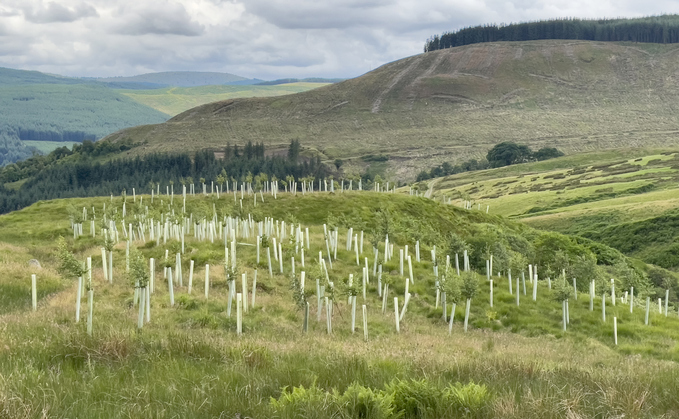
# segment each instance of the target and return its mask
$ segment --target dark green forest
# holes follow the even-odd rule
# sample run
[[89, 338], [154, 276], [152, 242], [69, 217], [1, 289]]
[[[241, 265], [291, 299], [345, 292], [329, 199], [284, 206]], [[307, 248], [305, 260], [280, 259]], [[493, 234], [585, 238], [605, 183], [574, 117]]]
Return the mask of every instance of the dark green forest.
[[[74, 145], [72, 150], [62, 147], [45, 156], [36, 156], [18, 164], [9, 165], [0, 171], [0, 213], [10, 212], [27, 206], [38, 201], [60, 198], [118, 195], [124, 190], [131, 192], [134, 187], [138, 193], [150, 193], [151, 184], [155, 187], [160, 183], [163, 194], [167, 185], [175, 185], [174, 193], [181, 193], [181, 183], [199, 184], [202, 177], [207, 182], [218, 181], [220, 174], [231, 184], [235, 181], [242, 182], [252, 176], [253, 187], [275, 177], [284, 180], [289, 174], [297, 178], [310, 176], [325, 177], [329, 173], [327, 167], [317, 158], [306, 159], [299, 157], [299, 141], [292, 142], [287, 156], [265, 156], [265, 145], [248, 143], [245, 147], [226, 147], [224, 159], [216, 159], [214, 150], [204, 150], [192, 156], [188, 154], [155, 154], [133, 158], [120, 158], [102, 162], [99, 157], [129, 148], [129, 145], [118, 145], [107, 142], [95, 143], [86, 140], [82, 145]], [[27, 179], [17, 191], [3, 186], [5, 182]]]
[[466, 27], [457, 31], [449, 32], [434, 36], [427, 40], [424, 47], [425, 52], [477, 43], [507, 41], [523, 41], [553, 39], [571, 39], [597, 41], [623, 41], [653, 43], [679, 43], [679, 15], [662, 15], [633, 19], [577, 19], [573, 18], [548, 20], [513, 24], [491, 24], [472, 27]]

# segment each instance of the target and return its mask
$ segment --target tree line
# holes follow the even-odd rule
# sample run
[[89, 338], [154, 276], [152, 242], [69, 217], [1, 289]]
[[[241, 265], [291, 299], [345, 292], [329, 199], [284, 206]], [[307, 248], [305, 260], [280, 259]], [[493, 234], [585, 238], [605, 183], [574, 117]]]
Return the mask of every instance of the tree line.
[[[164, 193], [166, 185], [174, 185], [176, 193], [181, 193], [181, 183], [197, 183], [225, 180], [230, 183], [257, 180], [260, 185], [263, 179], [285, 179], [288, 175], [297, 178], [309, 176], [326, 177], [329, 173], [328, 168], [320, 162], [320, 158], [299, 158], [299, 142], [293, 140], [287, 156], [265, 156], [263, 143], [246, 145], [242, 154], [236, 146], [230, 148], [231, 154], [220, 159], [216, 157], [214, 150], [202, 150], [192, 156], [187, 153], [155, 154], [132, 158], [120, 158], [102, 162], [93, 155], [99, 143], [75, 145], [66, 158], [64, 148], [56, 150], [44, 159], [35, 158], [43, 163], [49, 158], [54, 159], [53, 164], [49, 164], [32, 175], [16, 190], [6, 188], [0, 181], [0, 213], [18, 210], [40, 200], [45, 200], [61, 198], [118, 195], [124, 190], [131, 191], [134, 187], [138, 193], [150, 193], [152, 187], [162, 186]], [[0, 172], [0, 178], [6, 178], [11, 168], [7, 167]]]
[[535, 152], [526, 145], [520, 145], [513, 142], [503, 142], [494, 146], [487, 154], [485, 159], [478, 160], [474, 159], [469, 160], [457, 165], [453, 165], [447, 162], [434, 167], [428, 171], [424, 170], [419, 173], [416, 179], [417, 182], [438, 177], [471, 171], [480, 170], [536, 161], [540, 161], [563, 156], [564, 154], [556, 148], [544, 147]]
[[455, 31], [433, 36], [426, 41], [424, 48], [425, 52], [477, 43], [507, 41], [523, 41], [553, 39], [570, 39], [600, 41], [625, 41], [651, 43], [679, 43], [679, 15], [662, 15], [633, 19], [579, 19], [571, 18], [544, 20], [531, 22], [510, 24], [491, 24], [465, 28]]

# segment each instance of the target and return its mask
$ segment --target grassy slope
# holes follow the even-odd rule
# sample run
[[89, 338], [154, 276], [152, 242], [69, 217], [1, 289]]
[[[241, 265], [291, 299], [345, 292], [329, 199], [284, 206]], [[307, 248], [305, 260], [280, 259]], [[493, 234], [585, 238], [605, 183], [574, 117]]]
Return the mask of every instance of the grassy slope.
[[328, 83], [290, 83], [272, 86], [259, 86], [255, 85], [239, 86], [206, 86], [186, 88], [175, 87], [149, 90], [138, 90], [122, 91], [123, 94], [136, 101], [166, 114], [173, 116], [192, 108], [208, 103], [236, 98], [251, 97], [270, 97], [302, 92], [326, 85]]
[[308, 92], [282, 98], [236, 99], [202, 106], [183, 113], [162, 125], [125, 130], [110, 137], [114, 139], [130, 137], [148, 142], [148, 151], [175, 149], [179, 147], [222, 147], [228, 140], [232, 143], [263, 140], [271, 144], [285, 144], [292, 138], [299, 138], [303, 145], [319, 149], [329, 158], [347, 158], [347, 170], [354, 170], [353, 159], [364, 154], [381, 153], [390, 155], [390, 174], [401, 179], [414, 177], [419, 169], [446, 161], [457, 161], [483, 156], [492, 145], [504, 140], [518, 141], [535, 147], [555, 146], [567, 153], [628, 147], [656, 147], [677, 142], [677, 114], [675, 106], [679, 85], [666, 75], [677, 71], [677, 45], [647, 45], [565, 41], [535, 41], [530, 42], [476, 44], [414, 56], [385, 65], [360, 77]]
[[455, 175], [430, 181], [434, 197], [448, 196], [458, 206], [463, 199], [471, 199], [485, 208], [489, 204], [492, 213], [520, 219], [533, 227], [580, 235], [606, 243], [628, 254], [668, 268], [679, 268], [679, 260], [672, 256], [675, 251], [673, 244], [679, 233], [674, 221], [679, 204], [679, 192], [676, 185], [679, 180], [679, 159], [676, 152], [656, 150], [629, 150], [618, 152], [594, 153], [572, 156], [541, 162]]
[[[465, 335], [461, 329], [462, 307], [458, 307], [452, 336], [434, 306], [432, 262], [415, 263], [415, 285], [410, 288], [413, 296], [398, 336], [393, 329], [393, 306], [382, 316], [373, 278], [367, 295], [370, 341], [364, 344], [360, 325], [355, 336], [350, 333], [347, 298], [338, 298], [331, 337], [324, 333], [324, 322], [316, 323], [312, 281], [306, 280], [313, 319], [308, 336], [300, 332], [302, 315], [294, 309], [287, 279], [277, 274], [271, 279], [260, 264], [256, 307], [244, 316], [244, 337], [236, 339], [234, 318], [225, 315], [226, 293], [220, 261], [224, 246], [188, 240], [184, 264], [191, 258], [197, 261], [193, 295], [188, 297], [185, 286], [175, 290], [176, 307], [169, 307], [167, 289], [160, 270], [156, 272], [156, 292], [152, 298], [152, 322], [141, 332], [135, 332], [136, 310], [132, 306], [132, 288], [124, 278], [124, 243], [115, 247], [114, 285], [103, 282], [98, 239], [84, 237], [73, 244], [80, 258], [92, 255], [95, 296], [94, 337], [84, 334], [84, 323], [73, 323], [74, 282], [54, 275], [53, 240], [57, 235], [69, 235], [66, 207], [113, 205], [108, 198], [49, 201], [0, 217], [4, 243], [0, 247], [3, 305], [0, 353], [0, 413], [8, 417], [63, 416], [73, 417], [172, 416], [179, 415], [272, 417], [268, 397], [279, 397], [281, 387], [316, 384], [325, 389], [336, 388], [342, 391], [353, 381], [378, 389], [394, 378], [424, 378], [441, 385], [455, 381], [484, 383], [494, 397], [483, 417], [605, 417], [623, 414], [635, 417], [672, 416], [679, 408], [674, 395], [679, 387], [676, 344], [679, 319], [651, 313], [651, 327], [644, 327], [641, 307], [631, 316], [626, 305], [608, 309], [608, 323], [600, 323], [600, 301], [590, 313], [586, 296], [571, 302], [571, 325], [567, 334], [560, 331], [561, 306], [552, 300], [545, 285], [540, 283], [537, 303], [523, 295], [519, 309], [507, 290], [507, 278], [495, 278], [495, 306], [488, 307], [488, 284], [484, 281], [472, 304], [471, 331]], [[351, 214], [354, 221], [367, 220], [377, 208], [387, 208], [435, 223], [443, 231], [476, 222], [488, 222], [519, 231], [527, 229], [497, 217], [446, 207], [432, 201], [401, 196], [352, 193], [346, 195], [266, 198], [256, 212], [280, 218], [292, 213], [311, 230], [312, 245], [306, 263], [324, 246], [321, 224], [329, 212]], [[37, 257], [45, 267], [38, 273], [41, 292], [38, 313], [30, 313], [27, 258]], [[340, 230], [340, 249], [331, 274], [336, 281], [351, 274], [361, 277], [352, 252], [344, 251], [344, 231]], [[254, 247], [238, 246], [238, 259], [251, 279], [256, 265]], [[178, 245], [173, 243], [143, 246], [144, 255], [160, 260], [166, 248]], [[204, 263], [211, 263], [212, 290], [206, 302], [202, 283]], [[620, 346], [613, 346], [611, 316], [618, 315]], [[394, 278], [392, 297], [404, 293], [402, 279]], [[233, 203], [229, 195], [218, 201], [219, 212]], [[328, 417], [324, 409], [315, 409], [310, 417]], [[385, 267], [385, 272], [399, 268], [393, 261]], [[245, 211], [254, 210], [246, 200]]]

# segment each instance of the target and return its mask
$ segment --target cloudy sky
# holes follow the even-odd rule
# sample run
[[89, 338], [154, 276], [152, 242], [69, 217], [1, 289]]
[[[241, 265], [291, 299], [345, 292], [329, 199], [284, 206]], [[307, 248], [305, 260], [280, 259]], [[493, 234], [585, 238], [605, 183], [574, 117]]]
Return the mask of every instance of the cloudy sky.
[[35, 70], [73, 76], [125, 76], [149, 72], [181, 70], [229, 72], [247, 77], [270, 79], [289, 77], [355, 77], [385, 63], [421, 52], [425, 41], [430, 35], [471, 25], [532, 20], [556, 17], [630, 17], [679, 12], [677, 0], [656, 0], [649, 3], [627, 0], [263, 0], [0, 0], [0, 66]]

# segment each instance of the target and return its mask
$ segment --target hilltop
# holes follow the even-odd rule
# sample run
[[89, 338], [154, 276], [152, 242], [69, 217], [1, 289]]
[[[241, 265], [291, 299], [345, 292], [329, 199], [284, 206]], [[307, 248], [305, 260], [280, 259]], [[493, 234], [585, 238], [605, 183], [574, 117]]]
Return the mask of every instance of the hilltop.
[[555, 147], [568, 154], [590, 150], [674, 144], [678, 138], [679, 115], [676, 111], [679, 83], [673, 75], [679, 73], [679, 46], [672, 45], [546, 40], [542, 41], [487, 43], [445, 49], [409, 57], [383, 66], [360, 77], [307, 92], [282, 98], [235, 99], [204, 105], [182, 113], [163, 124], [126, 129], [107, 137], [113, 141], [128, 139], [145, 143], [136, 153], [182, 149], [221, 148], [228, 142], [242, 144], [248, 141], [263, 141], [269, 145], [283, 145], [295, 138], [315, 149], [327, 159], [344, 158], [347, 171], [362, 171], [366, 165], [358, 157], [377, 153], [389, 156], [387, 174], [397, 179], [413, 179], [418, 171], [446, 161], [459, 161], [482, 157], [493, 145], [502, 141], [515, 141], [537, 149], [543, 146]]
[[171, 72], [158, 72], [126, 77], [116, 77], [96, 78], [97, 81], [107, 83], [137, 83], [141, 84], [154, 85], [159, 88], [164, 87], [192, 87], [212, 85], [251, 84], [255, 84], [263, 81], [258, 79], [250, 79], [229, 73], [188, 71], [173, 71]]

